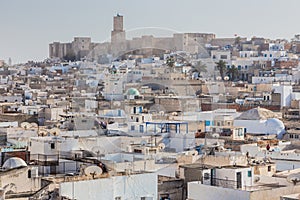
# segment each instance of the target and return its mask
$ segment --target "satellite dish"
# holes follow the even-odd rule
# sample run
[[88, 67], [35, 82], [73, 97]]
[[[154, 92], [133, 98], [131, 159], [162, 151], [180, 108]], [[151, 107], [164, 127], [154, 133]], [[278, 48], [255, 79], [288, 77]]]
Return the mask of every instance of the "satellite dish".
[[147, 141], [143, 140], [140, 142], [141, 147], [142, 146], [145, 146], [149, 143]]
[[32, 122], [31, 125], [32, 127], [37, 128], [38, 127], [37, 123]]
[[114, 101], [113, 106], [118, 107], [122, 106], [121, 105], [121, 102], [119, 101]]
[[259, 178], [258, 176], [254, 178], [254, 182], [256, 183], [260, 180], [260, 176]]
[[221, 76], [217, 76], [216, 79], [218, 80], [222, 80], [222, 77]]
[[45, 130], [40, 130], [38, 133], [39, 136], [47, 136], [48, 132]]
[[49, 133], [55, 136], [58, 135], [59, 135], [60, 131], [61, 130], [57, 128], [53, 128], [49, 130]]
[[20, 126], [25, 129], [31, 128], [32, 126], [30, 123], [26, 122], [22, 122]]
[[93, 166], [86, 167], [84, 170], [84, 174], [87, 176], [92, 176], [92, 177], [100, 175], [104, 172], [103, 171], [100, 167], [96, 166], [93, 165]]
[[105, 149], [102, 147], [98, 146], [94, 146], [93, 148], [92, 146], [92, 150], [91, 148], [92, 153], [96, 154], [96, 156], [100, 156], [105, 153]]
[[294, 173], [296, 174], [292, 174], [287, 177], [287, 181], [294, 184], [295, 186], [299, 181], [300, 183], [300, 173]]
[[173, 116], [178, 116], [178, 113], [177, 112], [173, 112], [172, 115]]
[[228, 75], [227, 77], [226, 75], [224, 78], [225, 81], [228, 81], [229, 79]]
[[165, 149], [166, 145], [164, 143], [160, 143], [158, 146], [159, 149], [161, 150]]
[[185, 154], [187, 155], [192, 156], [198, 155], [198, 152], [195, 150], [191, 151], [189, 151]]
[[211, 137], [215, 138], [219, 138], [219, 134], [217, 133], [215, 133], [211, 135], [213, 136]]

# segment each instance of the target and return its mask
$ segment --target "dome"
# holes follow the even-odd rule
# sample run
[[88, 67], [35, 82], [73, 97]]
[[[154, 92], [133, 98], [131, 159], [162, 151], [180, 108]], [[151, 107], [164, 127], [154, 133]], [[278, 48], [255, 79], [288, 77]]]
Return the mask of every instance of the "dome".
[[138, 90], [134, 88], [129, 88], [126, 93], [126, 95], [139, 96], [140, 96], [140, 94]]
[[256, 108], [254, 108], [242, 113], [236, 120], [266, 120], [270, 118], [275, 118], [277, 117], [275, 113], [267, 109], [258, 107]]
[[285, 127], [283, 123], [283, 122], [278, 119], [274, 118], [272, 118], [268, 119], [265, 123], [266, 128], [267, 126], [267, 134], [273, 135], [274, 134], [278, 135], [278, 137], [282, 137], [282, 136], [285, 132]]
[[20, 158], [16, 157], [12, 157], [12, 158], [7, 159], [4, 163], [2, 167], [6, 169], [13, 169], [21, 167], [26, 167], [27, 165], [24, 160], [23, 160]]

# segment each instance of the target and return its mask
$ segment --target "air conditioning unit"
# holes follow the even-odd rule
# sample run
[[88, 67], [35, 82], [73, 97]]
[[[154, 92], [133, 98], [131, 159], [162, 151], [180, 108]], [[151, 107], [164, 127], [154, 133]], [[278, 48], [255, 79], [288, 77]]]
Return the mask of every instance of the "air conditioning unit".
[[75, 152], [71, 152], [71, 158], [74, 159], [78, 159], [83, 158], [83, 152], [77, 151]]
[[150, 148], [149, 147], [145, 147], [144, 150], [144, 155], [149, 155], [150, 153]]
[[28, 178], [34, 178], [38, 177], [38, 167], [32, 167], [32, 168], [28, 170]]
[[132, 153], [133, 151], [132, 145], [128, 145], [127, 148], [127, 152]]

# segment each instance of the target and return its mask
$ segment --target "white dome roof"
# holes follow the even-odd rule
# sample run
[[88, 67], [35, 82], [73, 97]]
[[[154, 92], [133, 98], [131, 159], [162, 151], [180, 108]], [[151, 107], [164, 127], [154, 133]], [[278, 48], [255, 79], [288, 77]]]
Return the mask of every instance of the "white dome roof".
[[285, 133], [285, 127], [282, 121], [276, 118], [272, 118], [268, 119], [265, 123], [266, 128], [267, 126], [267, 133], [270, 134], [283, 135], [281, 134]]
[[4, 163], [2, 167], [6, 169], [12, 169], [22, 167], [26, 167], [27, 165], [25, 161], [20, 158], [16, 157], [12, 157], [12, 158], [7, 159]]

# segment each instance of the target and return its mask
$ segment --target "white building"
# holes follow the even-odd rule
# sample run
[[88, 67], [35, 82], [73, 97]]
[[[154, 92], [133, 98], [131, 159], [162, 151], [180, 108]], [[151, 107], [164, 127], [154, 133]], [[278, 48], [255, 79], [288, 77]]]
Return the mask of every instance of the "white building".
[[115, 100], [119, 101], [124, 99], [124, 95], [123, 97], [124, 91], [123, 92], [124, 87], [124, 84], [127, 79], [127, 75], [126, 74], [116, 73], [115, 74], [111, 73], [106, 73], [105, 76], [104, 80], [105, 84], [104, 88], [103, 95], [106, 100]]
[[211, 59], [216, 60], [216, 61], [219, 60], [224, 60], [225, 62], [229, 62], [231, 59], [231, 52], [228, 50], [229, 51], [225, 50], [215, 50], [211, 51]]
[[145, 174], [134, 174], [126, 176], [116, 176], [108, 178], [104, 178], [89, 180], [78, 181], [68, 182], [61, 183], [59, 189], [60, 196], [70, 199], [85, 200], [87, 199], [92, 200], [106, 199], [113, 200], [132, 199], [151, 200], [155, 200], [157, 197], [157, 175], [152, 173]]
[[287, 56], [286, 51], [262, 51], [262, 53], [263, 57], [267, 59], [268, 60], [278, 59], [284, 57], [286, 57]]
[[292, 85], [275, 85], [275, 83], [272, 87], [272, 88], [274, 91], [274, 93], [280, 93], [281, 95], [281, 108], [284, 107], [290, 107], [291, 105], [293, 90], [293, 89]]
[[247, 134], [260, 135], [277, 135], [278, 137], [282, 137], [285, 132], [285, 127], [282, 121], [278, 119], [275, 113], [266, 109], [258, 107], [247, 111], [241, 114], [239, 117], [235, 118], [234, 122], [234, 126], [246, 127], [246, 132]]
[[[33, 194], [40, 189], [41, 189], [42, 185], [41, 181], [41, 177], [39, 177], [37, 167], [28, 167], [26, 163], [21, 159], [16, 157], [9, 158], [11, 159], [6, 160], [2, 168], [4, 169], [4, 170], [0, 172], [0, 200], [2, 196], [4, 200], [8, 198], [8, 192], [11, 194], [22, 194], [27, 193], [28, 195]], [[7, 193], [6, 195], [4, 194]]]
[[258, 57], [258, 51], [239, 51], [239, 55], [242, 59], [243, 58]]

